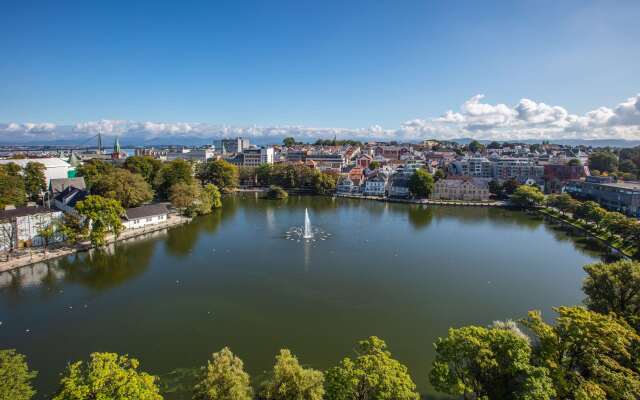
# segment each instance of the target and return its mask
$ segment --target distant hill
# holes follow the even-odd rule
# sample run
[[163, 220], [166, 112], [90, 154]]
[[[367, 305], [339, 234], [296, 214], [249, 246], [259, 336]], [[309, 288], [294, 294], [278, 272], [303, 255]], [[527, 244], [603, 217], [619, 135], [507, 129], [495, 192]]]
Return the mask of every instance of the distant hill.
[[[555, 140], [549, 140], [550, 143], [564, 145], [578, 146], [580, 145], [594, 147], [617, 147], [624, 148], [640, 146], [640, 140], [607, 139], [586, 140], [584, 139], [559, 139]], [[535, 139], [519, 140], [513, 139], [515, 140], [500, 140], [497, 142], [503, 142], [533, 144], [542, 143], [542, 140]], [[458, 138], [449, 140], [449, 141], [456, 142], [460, 144], [468, 144], [475, 139], [471, 138]], [[488, 144], [494, 141], [492, 140], [477, 140], [483, 144]]]

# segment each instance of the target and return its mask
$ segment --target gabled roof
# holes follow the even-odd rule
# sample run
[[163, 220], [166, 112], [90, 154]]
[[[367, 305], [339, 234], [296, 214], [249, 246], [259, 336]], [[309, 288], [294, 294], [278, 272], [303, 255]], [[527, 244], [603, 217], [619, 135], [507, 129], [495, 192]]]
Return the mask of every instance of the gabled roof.
[[69, 207], [74, 208], [77, 202], [85, 199], [89, 194], [86, 190], [80, 189], [72, 186], [68, 186], [54, 197], [54, 201], [55, 200]]
[[41, 206], [34, 207], [23, 207], [17, 208], [10, 210], [0, 210], [0, 220], [9, 220], [14, 218], [19, 217], [30, 215], [42, 214], [55, 212], [57, 211]]
[[86, 190], [86, 186], [85, 182], [84, 177], [75, 177], [73, 178], [56, 178], [50, 180], [50, 189], [54, 195], [59, 193], [69, 187], [72, 187], [83, 190]]
[[125, 212], [125, 218], [128, 220], [150, 217], [154, 216], [167, 214], [168, 210], [166, 204], [162, 203], [158, 203], [156, 204], [150, 204], [132, 208], [128, 208]]

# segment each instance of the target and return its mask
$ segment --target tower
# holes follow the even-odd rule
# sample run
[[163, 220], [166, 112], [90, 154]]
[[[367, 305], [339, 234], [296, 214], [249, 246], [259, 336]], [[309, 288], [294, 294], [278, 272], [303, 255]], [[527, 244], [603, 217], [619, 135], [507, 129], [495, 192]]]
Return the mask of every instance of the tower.
[[98, 135], [98, 154], [101, 154], [102, 152], [102, 143], [101, 132], [99, 132]]

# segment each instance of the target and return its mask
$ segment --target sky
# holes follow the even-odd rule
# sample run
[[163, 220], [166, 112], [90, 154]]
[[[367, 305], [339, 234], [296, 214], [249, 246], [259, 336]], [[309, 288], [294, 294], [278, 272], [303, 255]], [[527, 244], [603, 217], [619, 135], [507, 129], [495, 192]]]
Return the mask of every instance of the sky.
[[403, 139], [472, 137], [482, 139], [616, 138], [640, 139], [640, 1], [545, 1], [384, 1], [177, 1], [51, 1], [5, 0], [0, 5], [0, 140], [79, 140], [97, 132], [133, 138], [246, 136], [357, 137]]

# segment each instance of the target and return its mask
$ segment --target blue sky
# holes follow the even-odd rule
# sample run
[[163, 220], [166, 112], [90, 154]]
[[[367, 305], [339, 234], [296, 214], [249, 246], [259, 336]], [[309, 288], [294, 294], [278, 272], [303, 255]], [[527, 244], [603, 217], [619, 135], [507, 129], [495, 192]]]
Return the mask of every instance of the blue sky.
[[[640, 41], [638, 37], [640, 1], [338, 1], [264, 1], [213, 2], [98, 1], [6, 1], [1, 5], [0, 60], [0, 123], [74, 125], [89, 121], [224, 124], [232, 126], [297, 126], [347, 129], [398, 130], [414, 119], [433, 125], [433, 120], [451, 109], [457, 114], [474, 95], [485, 94], [481, 104], [515, 107], [523, 98], [562, 108], [578, 119], [602, 106], [612, 110], [640, 93]], [[611, 122], [591, 136], [640, 137], [640, 129], [629, 121], [614, 133]], [[455, 126], [469, 134], [471, 125]], [[499, 134], [486, 130], [478, 135], [495, 136]]]

